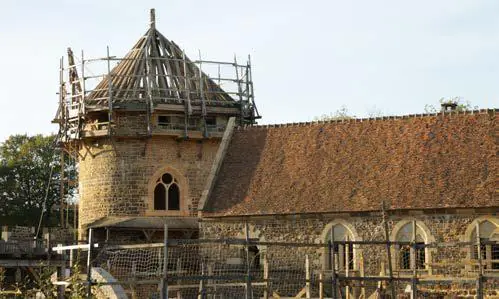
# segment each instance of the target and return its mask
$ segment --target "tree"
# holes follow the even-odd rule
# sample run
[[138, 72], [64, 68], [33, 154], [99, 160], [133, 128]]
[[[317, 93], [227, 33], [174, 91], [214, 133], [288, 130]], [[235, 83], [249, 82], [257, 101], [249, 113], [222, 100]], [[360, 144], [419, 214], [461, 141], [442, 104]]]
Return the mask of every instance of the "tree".
[[59, 200], [59, 187], [60, 165], [58, 156], [54, 150], [55, 135], [48, 136], [38, 135], [34, 136], [22, 135], [12, 135], [0, 145], [0, 223], [5, 224], [11, 224], [37, 226], [42, 209], [45, 209], [44, 225], [53, 225], [57, 223], [57, 216], [52, 209]]

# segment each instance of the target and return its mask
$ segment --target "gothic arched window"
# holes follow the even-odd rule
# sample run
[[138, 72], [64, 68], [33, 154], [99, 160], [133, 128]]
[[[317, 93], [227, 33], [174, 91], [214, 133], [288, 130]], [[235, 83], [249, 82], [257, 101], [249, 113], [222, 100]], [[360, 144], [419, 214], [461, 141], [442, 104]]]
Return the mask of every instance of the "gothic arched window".
[[[415, 240], [416, 249], [410, 245], [397, 245], [398, 250], [396, 254], [398, 261], [398, 269], [403, 270], [413, 269], [415, 265], [416, 269], [425, 269], [426, 262], [426, 255], [425, 248], [424, 244], [427, 242], [424, 231], [420, 227], [416, 225], [415, 234], [415, 239], [414, 237], [413, 226], [413, 222], [408, 222], [399, 229], [396, 235], [396, 241], [401, 242], [412, 242]], [[415, 260], [410, 257], [414, 254]]]
[[[341, 244], [335, 243], [334, 246], [335, 265], [337, 270], [344, 271], [348, 267], [349, 271], [354, 269], [354, 249], [353, 244]], [[342, 224], [338, 223], [333, 226], [328, 232], [326, 238], [326, 242], [331, 241], [333, 236], [334, 241], [354, 241], [354, 238], [351, 232]], [[326, 261], [328, 265], [332, 265], [331, 256], [328, 255]]]
[[154, 189], [154, 210], [180, 210], [180, 189], [177, 182], [176, 178], [169, 173], [164, 173], [161, 177], [157, 179]]
[[[487, 220], [479, 221], [479, 224], [474, 226], [473, 231], [471, 235], [470, 242], [477, 242], [477, 229], [479, 234], [479, 238], [481, 242], [480, 250], [482, 263], [484, 264], [484, 269], [490, 270], [495, 270], [499, 269], [499, 244], [497, 241], [493, 242], [495, 236], [499, 236], [499, 226], [491, 221]], [[472, 258], [478, 261], [478, 245], [471, 245], [472, 253]]]

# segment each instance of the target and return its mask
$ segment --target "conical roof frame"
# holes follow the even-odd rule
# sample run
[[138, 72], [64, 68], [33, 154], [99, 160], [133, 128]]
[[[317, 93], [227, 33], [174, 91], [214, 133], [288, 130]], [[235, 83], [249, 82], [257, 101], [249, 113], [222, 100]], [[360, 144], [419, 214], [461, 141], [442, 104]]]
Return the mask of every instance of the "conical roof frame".
[[112, 102], [145, 102], [150, 93], [153, 103], [165, 102], [169, 103], [174, 102], [183, 103], [183, 100], [189, 99], [192, 105], [200, 104], [202, 94], [206, 105], [223, 105], [232, 104], [236, 102], [204, 73], [199, 70], [198, 66], [187, 57], [178, 45], [164, 37], [155, 27], [154, 14], [152, 9], [151, 16], [151, 27], [136, 43], [128, 53], [111, 71], [109, 76], [103, 79], [87, 97], [86, 102], [90, 105], [105, 105], [109, 96], [109, 78], [111, 78]]

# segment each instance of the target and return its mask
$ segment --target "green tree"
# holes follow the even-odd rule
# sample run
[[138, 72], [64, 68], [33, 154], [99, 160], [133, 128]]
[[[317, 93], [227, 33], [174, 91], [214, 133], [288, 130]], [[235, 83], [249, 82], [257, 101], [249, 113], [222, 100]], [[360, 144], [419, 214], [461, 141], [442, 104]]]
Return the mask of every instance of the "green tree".
[[11, 224], [37, 226], [43, 208], [45, 211], [43, 225], [53, 225], [57, 223], [57, 214], [52, 212], [54, 205], [59, 202], [59, 187], [60, 165], [58, 156], [54, 151], [54, 135], [48, 136], [38, 135], [34, 136], [22, 135], [12, 135], [0, 145], [0, 223], [5, 224]]

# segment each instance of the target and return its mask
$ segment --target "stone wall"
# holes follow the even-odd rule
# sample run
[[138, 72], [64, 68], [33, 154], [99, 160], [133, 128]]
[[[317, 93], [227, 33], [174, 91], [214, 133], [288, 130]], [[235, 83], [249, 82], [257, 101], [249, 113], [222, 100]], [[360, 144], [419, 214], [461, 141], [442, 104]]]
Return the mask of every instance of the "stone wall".
[[215, 139], [201, 140], [178, 140], [168, 136], [154, 136], [149, 138], [120, 138], [87, 140], [80, 150], [79, 173], [79, 224], [80, 228], [104, 216], [145, 216], [152, 208], [149, 203], [150, 197], [148, 186], [154, 174], [163, 168], [168, 167], [175, 170], [182, 178], [186, 186], [180, 186], [188, 193], [182, 195], [186, 202], [180, 205], [187, 207], [179, 214], [189, 216], [196, 215], [197, 205], [213, 162], [220, 141]]
[[[352, 230], [355, 240], [364, 241], [377, 240], [384, 241], [384, 229], [381, 215], [351, 216], [333, 216], [317, 215], [302, 218], [298, 217], [261, 217], [248, 220], [249, 232], [249, 237], [269, 242], [323, 243], [332, 223], [342, 223]], [[389, 230], [391, 234], [402, 224], [416, 220], [417, 226], [425, 231], [429, 243], [470, 241], [467, 231], [470, 226], [474, 227], [473, 221], [488, 216], [468, 214], [424, 214], [419, 215], [394, 215], [389, 217]], [[428, 248], [426, 261], [427, 265], [425, 269], [418, 271], [419, 277], [462, 277], [476, 274], [470, 265], [466, 266], [466, 259], [469, 258], [470, 246], [453, 246], [445, 248]], [[327, 268], [326, 262], [327, 248], [322, 248], [266, 245], [258, 249], [265, 254], [272, 265], [295, 265], [302, 268], [305, 255], [309, 256], [312, 270], [319, 271]], [[355, 267], [351, 275], [359, 275], [360, 268], [364, 271], [364, 275], [369, 276], [387, 275], [388, 265], [385, 245], [355, 245]], [[217, 218], [219, 219], [204, 219], [200, 225], [200, 238], [245, 238], [245, 227], [243, 219]], [[412, 275], [411, 271], [398, 270], [397, 250], [394, 246], [392, 250], [394, 275]], [[494, 287], [499, 287], [497, 279]]]

